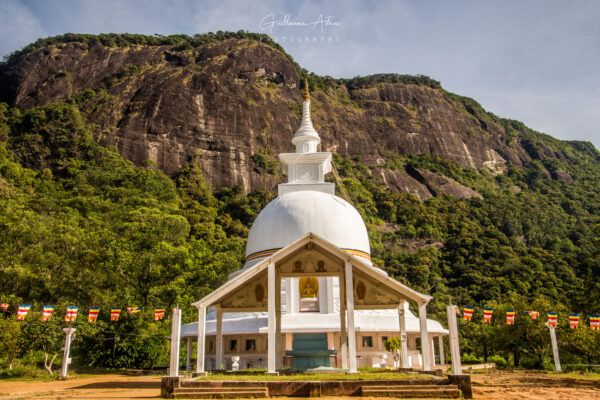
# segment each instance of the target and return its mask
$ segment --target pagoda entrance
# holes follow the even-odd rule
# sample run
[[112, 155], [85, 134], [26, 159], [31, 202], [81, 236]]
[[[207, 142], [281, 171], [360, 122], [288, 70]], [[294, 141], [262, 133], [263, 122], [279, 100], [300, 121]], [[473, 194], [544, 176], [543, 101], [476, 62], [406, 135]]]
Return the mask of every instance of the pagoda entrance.
[[293, 370], [307, 371], [305, 370], [324, 368], [331, 368], [330, 361], [332, 355], [337, 355], [337, 351], [328, 349], [328, 339], [326, 333], [295, 333], [293, 336], [293, 350], [286, 350], [286, 356], [291, 357], [293, 361], [292, 366]]
[[[418, 302], [421, 334], [421, 346], [424, 370], [431, 370], [430, 343], [427, 330], [426, 307], [431, 297], [417, 292], [389, 277], [381, 270], [365, 263], [354, 255], [341, 249], [313, 234], [308, 234], [269, 257], [236, 275], [222, 286], [193, 305], [198, 307], [198, 343], [197, 372], [204, 372], [206, 307], [213, 306], [217, 309], [215, 351], [216, 369], [223, 369], [223, 313], [234, 312], [267, 312], [267, 371], [272, 374], [282, 369], [284, 355], [293, 357], [292, 368], [301, 370], [330, 366], [330, 356], [338, 352], [332, 347], [334, 332], [339, 332], [338, 340], [341, 357], [341, 368], [352, 373], [357, 372], [355, 310], [384, 309], [397, 309], [399, 317], [399, 335], [402, 341], [402, 366], [407, 365], [407, 341], [404, 305], [406, 301]], [[282, 318], [282, 282], [286, 285], [284, 306], [288, 312], [295, 307], [300, 314], [309, 314], [315, 318], [295, 319], [287, 315]], [[339, 292], [335, 309], [332, 288], [334, 278], [339, 281]], [[282, 332], [282, 319], [292, 324], [301, 319], [303, 326], [284, 326], [286, 332]], [[282, 341], [283, 333], [286, 337], [285, 350]]]

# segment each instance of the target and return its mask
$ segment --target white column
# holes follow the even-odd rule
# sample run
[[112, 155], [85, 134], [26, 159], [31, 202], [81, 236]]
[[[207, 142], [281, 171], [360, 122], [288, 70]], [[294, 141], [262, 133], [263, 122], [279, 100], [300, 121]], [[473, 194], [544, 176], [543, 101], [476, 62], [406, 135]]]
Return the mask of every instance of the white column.
[[170, 376], [174, 377], [179, 375], [179, 366], [180, 344], [181, 320], [181, 310], [177, 308], [172, 310], [172, 324], [170, 356]]
[[398, 310], [400, 335], [401, 342], [400, 363], [401, 368], [409, 368], [408, 357], [408, 343], [406, 331], [405, 300], [399, 306]]
[[62, 328], [65, 333], [65, 342], [63, 356], [63, 360], [61, 372], [61, 377], [66, 378], [68, 370], [68, 366], [71, 362], [70, 357], [70, 347], [72, 334], [77, 330], [74, 328]]
[[286, 307], [286, 313], [291, 315], [293, 311], [292, 306], [292, 278], [286, 278], [285, 281], [286, 295], [285, 293]]
[[201, 304], [198, 308], [198, 314], [197, 337], [197, 351], [196, 372], [201, 373], [205, 372], [205, 328], [206, 312], [206, 308]]
[[275, 348], [276, 360], [276, 370], [281, 370], [283, 358], [282, 357], [282, 345], [281, 322], [281, 280], [280, 273], [276, 271], [275, 292], [276, 325], [275, 340], [276, 350]]
[[276, 310], [275, 281], [276, 277], [275, 264], [271, 261], [268, 266], [268, 280], [267, 284], [268, 286], [267, 297], [268, 305], [268, 334], [267, 338], [268, 356], [268, 373], [276, 373]]
[[419, 306], [420, 335], [421, 337], [421, 347], [423, 363], [423, 370], [427, 371], [431, 370], [430, 345], [430, 343], [427, 326], [427, 310], [426, 312], [427, 303], [420, 303]]
[[293, 314], [298, 314], [299, 312], [299, 278], [289, 278], [291, 281], [291, 309]]
[[438, 336], [438, 343], [440, 359], [440, 365], [445, 365], [445, 358], [444, 345], [443, 336]]
[[349, 373], [357, 373], [356, 345], [355, 327], [354, 314], [354, 304], [353, 300], [354, 298], [353, 285], [352, 264], [348, 261], [345, 262], [345, 277], [346, 295], [348, 327], [348, 345], [349, 367]]
[[222, 332], [223, 318], [223, 312], [220, 306], [217, 306], [216, 334], [215, 345], [215, 369], [219, 370], [224, 369], [223, 362], [223, 336]]
[[456, 315], [456, 306], [452, 305], [448, 305], [447, 308], [448, 325], [449, 333], [449, 338], [451, 354], [451, 358], [452, 368], [453, 374], [458, 375], [462, 374], [461, 359], [459, 346], [458, 331]]
[[327, 277], [319, 277], [317, 278], [319, 285], [318, 293], [319, 309], [320, 314], [326, 314], [328, 311], [329, 306], [328, 306], [327, 283]]
[[553, 351], [556, 372], [562, 372], [562, 369], [559, 357], [559, 351], [557, 343], [556, 332], [555, 327], [549, 327], [550, 334]]
[[186, 356], [186, 371], [190, 371], [191, 369], [191, 354], [193, 350], [193, 346], [192, 337], [188, 337], [187, 339]]
[[333, 285], [333, 277], [327, 277], [326, 279], [327, 291], [327, 313], [331, 313], [330, 314], [334, 312], [334, 306]]
[[345, 284], [345, 279], [342, 274], [340, 277], [340, 286], [339, 284], [340, 292], [340, 341], [341, 361], [342, 369], [349, 369], [348, 350], [348, 340], [346, 320], [346, 307]]
[[431, 362], [431, 366], [435, 366], [436, 365], [435, 360], [435, 345], [433, 336], [431, 336], [430, 343]]

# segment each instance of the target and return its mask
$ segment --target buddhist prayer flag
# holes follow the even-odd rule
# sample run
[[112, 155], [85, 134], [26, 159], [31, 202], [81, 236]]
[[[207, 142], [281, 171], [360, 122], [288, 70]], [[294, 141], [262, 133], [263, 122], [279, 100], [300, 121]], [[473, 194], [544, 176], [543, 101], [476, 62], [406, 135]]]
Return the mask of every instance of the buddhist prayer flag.
[[9, 305], [8, 303], [0, 303], [0, 308], [2, 308], [5, 312], [8, 309]]
[[155, 321], [157, 321], [163, 319], [165, 314], [165, 309], [163, 308], [155, 308], [154, 313], [154, 317]]
[[98, 307], [91, 307], [89, 308], [88, 321], [90, 323], [95, 323], [99, 314], [100, 308]]
[[489, 324], [491, 321], [493, 315], [493, 311], [495, 311], [491, 308], [484, 308], [484, 315], [483, 322]]
[[569, 314], [569, 320], [570, 328], [573, 329], [577, 329], [579, 324], [579, 314]]
[[548, 319], [547, 323], [548, 327], [556, 327], [557, 325], [557, 313], [553, 312], [548, 312], [547, 315]]
[[43, 306], [43, 310], [41, 320], [44, 321], [48, 321], [50, 320], [52, 315], [55, 308], [54, 306]]
[[128, 307], [127, 309], [130, 314], [134, 314], [140, 312], [141, 310], [141, 308], [139, 307]]
[[591, 315], [589, 316], [590, 322], [590, 329], [593, 330], [600, 330], [600, 315]]
[[111, 310], [111, 316], [110, 320], [113, 321], [118, 321], [121, 311], [121, 309], [113, 308]]
[[527, 311], [527, 312], [530, 316], [534, 320], [539, 318], [539, 312], [537, 311]]
[[463, 307], [463, 319], [466, 321], [470, 321], [472, 317], [474, 309], [473, 307], [472, 307], [467, 306]]
[[67, 307], [65, 318], [65, 322], [76, 322], [78, 307], [72, 306], [68, 306], [70, 307]]
[[506, 312], [507, 324], [509, 325], [513, 325], [514, 323], [516, 312], [515, 310], [507, 310]]
[[19, 305], [17, 312], [17, 320], [24, 320], [28, 313], [31, 307], [31, 305]]

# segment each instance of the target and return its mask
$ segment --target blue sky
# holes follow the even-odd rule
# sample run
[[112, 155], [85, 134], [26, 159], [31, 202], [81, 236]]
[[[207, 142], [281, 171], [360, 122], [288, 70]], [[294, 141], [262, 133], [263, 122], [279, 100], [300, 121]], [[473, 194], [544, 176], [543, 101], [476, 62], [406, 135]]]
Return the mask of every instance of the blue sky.
[[586, 140], [600, 146], [600, 1], [587, 0], [565, 1], [540, 0], [518, 1], [448, 1], [273, 1], [125, 0], [121, 1], [41, 0], [0, 0], [0, 54], [5, 55], [39, 38], [70, 32], [85, 33], [120, 32], [153, 34], [198, 33], [221, 30], [244, 30], [269, 33], [305, 68], [318, 74], [345, 77], [386, 72], [428, 75], [440, 81], [447, 90], [474, 98], [490, 111], [500, 116], [521, 120], [532, 128], [562, 139]]

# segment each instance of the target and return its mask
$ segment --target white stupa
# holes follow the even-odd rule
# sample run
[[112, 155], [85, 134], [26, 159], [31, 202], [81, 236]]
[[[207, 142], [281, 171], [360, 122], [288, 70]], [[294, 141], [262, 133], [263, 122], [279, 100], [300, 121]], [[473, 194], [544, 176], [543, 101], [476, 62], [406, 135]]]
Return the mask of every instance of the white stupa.
[[[346, 303], [339, 301], [345, 291], [340, 290], [341, 277], [324, 274], [327, 261], [320, 261], [310, 252], [313, 245], [330, 249], [337, 254], [347, 254], [354, 265], [361, 268], [354, 280], [354, 326], [357, 366], [391, 366], [393, 362], [383, 343], [388, 337], [401, 336], [400, 325], [405, 322], [405, 350], [402, 363], [406, 367], [431, 367], [435, 362], [435, 351], [428, 351], [430, 360], [423, 360], [417, 348], [417, 340], [427, 339], [427, 348], [435, 349], [434, 338], [438, 337], [441, 346], [442, 337], [449, 333], [436, 321], [417, 318], [410, 310], [408, 302], [386, 292], [386, 285], [392, 286], [400, 298], [427, 302], [430, 297], [417, 293], [388, 277], [386, 273], [372, 264], [367, 228], [360, 214], [348, 201], [336, 196], [334, 183], [325, 182], [325, 175], [331, 171], [331, 152], [317, 152], [321, 140], [311, 121], [308, 88], [303, 105], [302, 123], [291, 140], [297, 152], [280, 154], [283, 171], [288, 177], [288, 182], [278, 185], [278, 196], [263, 209], [254, 222], [249, 234], [243, 268], [230, 275], [228, 283], [193, 305], [210, 307], [206, 318], [204, 331], [198, 329], [197, 322], [182, 326], [182, 338], [188, 338], [188, 349], [192, 349], [192, 341], [205, 334], [206, 340], [204, 369], [231, 368], [231, 357], [240, 357], [240, 368], [267, 368], [267, 349], [268, 318], [264, 302], [266, 275], [262, 284], [257, 284], [253, 290], [231, 289], [235, 284], [240, 287], [258, 275], [254, 272], [276, 259], [283, 266], [286, 260], [296, 257], [295, 266], [286, 273], [282, 266], [280, 286], [280, 319], [281, 344], [277, 351], [278, 367], [292, 367], [294, 345], [299, 334], [320, 333], [327, 336], [327, 349], [338, 352], [330, 355], [332, 367], [344, 367], [342, 338], [346, 333], [341, 328], [351, 316], [340, 319], [346, 309]], [[370, 309], [368, 296], [372, 296], [379, 309]], [[425, 336], [421, 332], [421, 325], [426, 322]], [[217, 318], [223, 324], [217, 329]], [[306, 276], [308, 271], [315, 271], [311, 276]], [[364, 283], [358, 277], [365, 275]], [[443, 345], [438, 349], [443, 355]], [[396, 299], [391, 303], [390, 296]]]

